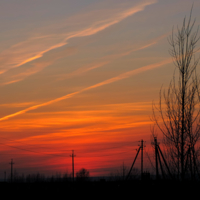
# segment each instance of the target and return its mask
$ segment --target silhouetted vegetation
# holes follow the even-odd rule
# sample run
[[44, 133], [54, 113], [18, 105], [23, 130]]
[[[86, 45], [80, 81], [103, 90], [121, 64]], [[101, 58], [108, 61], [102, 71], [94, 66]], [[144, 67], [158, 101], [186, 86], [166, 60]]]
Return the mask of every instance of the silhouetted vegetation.
[[[171, 47], [170, 54], [174, 61], [175, 66], [178, 71], [178, 81], [175, 73], [167, 91], [160, 91], [160, 101], [158, 106], [153, 108], [153, 120], [156, 126], [163, 136], [168, 158], [168, 162], [173, 173], [177, 175], [177, 179], [181, 178], [182, 181], [187, 177], [194, 179], [198, 174], [199, 151], [199, 147], [197, 147], [197, 143], [200, 138], [200, 87], [200, 80], [196, 73], [196, 69], [199, 62], [200, 57], [196, 58], [195, 55], [197, 42], [199, 41], [198, 28], [194, 31], [195, 19], [192, 23], [191, 13], [187, 23], [185, 17], [181, 29], [177, 28], [177, 32], [175, 35], [174, 31], [169, 39], [169, 43]], [[155, 129], [153, 129], [153, 136], [155, 136]], [[165, 106], [163, 106], [163, 97], [164, 101]]]
[[125, 180], [113, 180], [109, 179], [109, 177], [96, 180], [89, 179], [86, 181], [80, 181], [76, 179], [73, 181], [69, 176], [68, 181], [63, 181], [63, 177], [56, 179], [55, 176], [51, 176], [55, 178], [53, 179], [46, 178], [45, 181], [43, 175], [36, 174], [28, 176], [30, 178], [28, 182], [15, 182], [15, 181], [7, 183], [5, 182], [0, 183], [2, 193], [9, 194], [10, 190], [15, 195], [19, 195], [28, 194], [28, 196], [39, 195], [38, 197], [41, 197], [41, 195], [45, 195], [45, 197], [52, 197], [52, 195], [56, 195], [57, 198], [64, 197], [61, 195], [73, 195], [77, 196], [81, 194], [81, 196], [92, 194], [98, 195], [104, 195], [104, 197], [110, 195], [113, 197], [117, 197], [119, 195], [123, 195], [124, 198], [134, 194], [134, 195], [154, 195], [158, 192], [167, 195], [181, 194], [185, 191], [194, 191], [193, 194], [198, 191], [196, 188], [200, 186], [200, 182], [195, 182], [189, 181], [183, 183], [171, 180], [162, 180], [156, 181], [153, 176], [146, 180], [135, 179]]
[[80, 169], [76, 174], [76, 180], [79, 181], [88, 181], [89, 179], [89, 171], [84, 168]]
[[[62, 174], [64, 175], [58, 174], [50, 176], [45, 176], [44, 174], [38, 173], [33, 174], [29, 174], [25, 176], [24, 174], [20, 175], [15, 172], [13, 179], [13, 182], [16, 183], [35, 183], [52, 182], [62, 182], [71, 181], [72, 177], [67, 174], [69, 173]], [[10, 183], [11, 181], [11, 177], [9, 176], [7, 180], [4, 180], [4, 182], [6, 182]]]
[[[127, 167], [123, 165], [120, 169], [115, 170], [111, 172], [109, 177], [109, 181], [121, 181], [125, 180], [129, 170], [128, 167]], [[129, 178], [129, 180], [139, 180], [140, 178], [140, 170], [137, 168], [133, 168], [131, 171]]]

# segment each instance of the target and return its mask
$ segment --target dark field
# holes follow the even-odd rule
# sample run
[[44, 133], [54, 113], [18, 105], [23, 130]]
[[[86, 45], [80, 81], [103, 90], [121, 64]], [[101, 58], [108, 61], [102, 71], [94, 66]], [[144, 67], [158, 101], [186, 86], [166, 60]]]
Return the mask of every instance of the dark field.
[[1, 193], [7, 197], [12, 196], [19, 197], [17, 196], [29, 198], [33, 197], [44, 198], [57, 197], [57, 199], [61, 198], [84, 197], [92, 197], [96, 199], [100, 196], [107, 197], [121, 197], [135, 199], [134, 197], [143, 197], [147, 196], [151, 197], [153, 196], [162, 198], [167, 197], [175, 198], [174, 194], [175, 195], [182, 196], [189, 194], [191, 198], [194, 194], [199, 196], [200, 182], [193, 182], [189, 181], [184, 183], [180, 182], [172, 181], [150, 181], [146, 182], [136, 181], [90, 181], [78, 182], [45, 182], [23, 183], [0, 183]]

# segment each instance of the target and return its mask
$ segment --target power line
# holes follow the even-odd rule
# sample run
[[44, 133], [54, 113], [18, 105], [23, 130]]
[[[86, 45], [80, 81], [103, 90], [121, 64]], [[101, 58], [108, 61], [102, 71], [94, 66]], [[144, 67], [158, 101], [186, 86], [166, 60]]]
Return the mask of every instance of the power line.
[[[11, 145], [9, 145], [4, 143], [0, 143], [2, 145], [4, 145], [12, 148], [19, 149], [19, 150], [29, 152], [38, 154], [43, 155], [58, 157], [67, 157], [64, 155], [58, 155], [60, 154], [64, 154], [64, 152], [62, 153], [56, 154], [40, 152], [24, 148], [18, 147]], [[132, 150], [129, 150], [125, 151], [116, 153], [106, 154], [108, 155], [91, 156], [87, 156], [90, 157], [110, 157], [116, 155], [124, 154], [125, 153], [132, 152]], [[104, 149], [102, 149], [96, 152], [100, 153], [98, 152], [103, 151], [110, 149], [114, 149], [123, 147], [126, 145], [120, 145], [118, 146], [112, 147]], [[72, 162], [72, 168], [73, 168], [72, 172], [74, 175], [74, 158], [75, 156], [73, 151], [71, 156], [73, 161]], [[143, 159], [144, 159], [142, 155], [141, 156], [141, 171], [143, 171]], [[150, 161], [150, 158], [148, 157], [154, 157], [150, 155], [147, 155], [147, 157]], [[23, 142], [16, 141], [19, 143], [22, 143], [23, 145]], [[78, 156], [81, 157], [87, 157], [85, 156]], [[70, 150], [64, 150], [67, 151], [72, 151]], [[146, 149], [145, 152], [147, 154]], [[150, 162], [152, 166], [153, 166], [151, 162]], [[8, 140], [9, 140], [11, 139], [6, 139]], [[3, 138], [5, 139], [7, 138]], [[34, 146], [33, 144], [32, 146]]]
[[[10, 139], [0, 136], [0, 138], [4, 139], [5, 140], [12, 141], [10, 142], [20, 143], [20, 144], [31, 146], [35, 148], [35, 147], [40, 148], [47, 148], [45, 147], [31, 144], [29, 144], [26, 143], [26, 144], [24, 142], [20, 141], [15, 141], [17, 140]], [[72, 151], [70, 150], [64, 150], [67, 151]], [[3, 144], [2, 142], [1, 144]], [[51, 149], [53, 149], [52, 147]]]
[[0, 144], [11, 147], [12, 148], [18, 149], [24, 151], [30, 152], [38, 154], [49, 155], [53, 156], [66, 157], [61, 155], [48, 153], [39, 152], [31, 150], [18, 147], [9, 145], [2, 143], [0, 143]]
[[14, 162], [13, 164], [13, 159], [11, 159], [11, 163], [9, 163], [11, 166], [11, 182], [13, 182], [13, 166]]
[[74, 157], [77, 155], [74, 155], [74, 150], [72, 150], [72, 155], [69, 156], [72, 157], [72, 172], [73, 182], [74, 180]]

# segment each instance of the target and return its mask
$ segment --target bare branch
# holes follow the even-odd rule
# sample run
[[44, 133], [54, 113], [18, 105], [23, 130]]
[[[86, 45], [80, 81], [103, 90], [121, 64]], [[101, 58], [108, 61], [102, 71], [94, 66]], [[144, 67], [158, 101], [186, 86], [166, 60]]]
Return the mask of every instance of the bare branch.
[[[193, 7], [192, 6], [187, 24], [186, 22], [186, 17], [183, 19], [182, 28], [177, 27], [177, 34], [174, 33], [174, 28], [172, 28], [172, 33], [168, 40], [171, 47], [169, 53], [173, 58], [175, 69], [178, 69], [178, 79], [176, 82], [176, 75], [174, 70], [173, 80], [170, 83], [167, 91], [160, 89], [158, 106], [152, 105], [153, 115], [152, 119], [155, 124], [153, 130], [154, 133], [156, 126], [161, 134], [162, 133], [167, 150], [170, 156], [171, 164], [175, 167], [175, 171], [179, 173], [179, 169], [181, 172], [182, 179], [184, 179], [184, 174], [188, 171], [187, 164], [189, 155], [193, 157], [193, 163], [189, 164], [194, 166], [197, 161], [197, 150], [196, 146], [197, 142], [200, 138], [200, 91], [199, 87], [200, 81], [196, 73], [196, 69], [199, 63], [200, 57], [195, 58], [196, 48], [198, 42], [200, 38], [199, 33], [199, 27], [195, 30], [194, 30], [196, 19], [192, 20], [192, 11]], [[166, 107], [162, 107], [164, 103]]]

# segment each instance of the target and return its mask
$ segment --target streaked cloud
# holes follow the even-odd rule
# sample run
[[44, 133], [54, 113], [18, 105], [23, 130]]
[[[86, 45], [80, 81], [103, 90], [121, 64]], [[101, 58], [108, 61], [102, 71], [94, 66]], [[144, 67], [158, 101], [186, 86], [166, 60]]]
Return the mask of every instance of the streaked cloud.
[[[61, 58], [75, 54], [78, 50], [78, 48], [73, 47], [69, 47], [63, 51], [55, 52], [54, 53], [51, 57], [49, 57], [47, 61], [39, 61], [41, 60], [36, 61], [31, 64], [32, 67], [27, 68], [26, 71], [13, 75], [9, 76], [5, 76], [5, 79], [2, 80], [2, 85], [5, 85], [15, 83], [23, 80], [29, 76], [41, 71], [43, 69], [48, 66], [53, 64], [56, 61]], [[167, 36], [167, 34], [165, 34], [151, 41], [147, 44], [140, 47], [125, 51], [120, 53], [107, 56], [105, 56], [99, 59], [100, 61], [86, 65], [70, 73], [63, 75], [59, 75], [58, 81], [59, 80], [63, 80], [68, 78], [72, 78], [92, 70], [105, 66], [105, 65], [110, 63], [117, 59], [122, 58], [120, 57], [126, 56], [134, 52], [148, 48], [158, 43], [159, 41]]]
[[77, 48], [75, 47], [69, 47], [64, 50], [58, 53], [59, 52], [54, 52], [53, 55], [49, 56], [48, 60], [38, 60], [30, 64], [30, 67], [25, 68], [23, 71], [21, 69], [17, 74], [15, 71], [15, 74], [9, 73], [2, 75], [2, 78], [0, 82], [0, 85], [6, 85], [14, 83], [21, 81], [30, 76], [39, 72], [48, 66], [52, 65], [54, 63], [61, 58], [69, 56], [74, 54], [77, 52]]
[[[23, 137], [18, 135], [16, 140], [11, 139], [7, 144], [11, 144], [19, 146], [26, 145], [38, 145], [42, 144], [55, 146], [63, 143], [63, 139], [64, 141], [69, 142], [68, 140], [78, 137], [85, 137], [90, 138], [90, 142], [94, 141], [94, 138], [99, 138], [100, 135], [105, 134], [111, 132], [118, 132], [120, 131], [125, 133], [128, 129], [132, 128], [141, 127], [146, 127], [152, 123], [149, 118], [145, 113], [140, 111], [151, 111], [151, 102], [138, 102], [134, 103], [125, 103], [117, 104], [99, 105], [99, 107], [94, 107], [89, 110], [77, 110], [58, 112], [50, 112], [30, 113], [25, 116], [12, 121], [12, 127], [9, 121], [3, 121], [1, 124], [1, 129], [4, 133], [5, 130], [8, 134], [19, 131], [25, 133]], [[80, 138], [77, 142], [83, 143]], [[138, 116], [138, 110], [140, 113]], [[102, 139], [105, 139], [103, 135]]]
[[33, 105], [36, 103], [34, 102], [23, 102], [21, 103], [14, 103], [0, 104], [1, 107], [24, 107], [28, 106]]
[[121, 74], [117, 76], [107, 80], [80, 90], [66, 95], [49, 101], [44, 103], [33, 106], [30, 107], [15, 113], [0, 118], [0, 121], [5, 120], [18, 115], [23, 114], [29, 111], [37, 109], [41, 107], [49, 105], [60, 101], [63, 100], [70, 98], [85, 91], [87, 91], [96, 88], [109, 84], [113, 83], [117, 81], [125, 79], [137, 74], [150, 70], [157, 68], [170, 63], [172, 62], [172, 59], [170, 58], [168, 59], [167, 59], [158, 63], [153, 64], [149, 65], [136, 69]]
[[123, 52], [116, 54], [105, 56], [100, 59], [100, 61], [86, 65], [70, 73], [63, 75], [59, 75], [58, 81], [59, 80], [63, 80], [69, 78], [73, 78], [71, 77], [77, 76], [86, 72], [97, 68], [102, 67], [112, 62], [117, 59], [122, 58], [120, 57], [126, 56], [134, 52], [145, 49], [152, 46], [153, 45], [157, 44], [157, 43], [168, 35], [169, 34], [165, 34], [161, 36], [157, 38], [156, 38], [147, 44], [140, 47], [131, 49], [132, 50], [127, 50]]
[[59, 33], [51, 35], [45, 35], [31, 38], [23, 42], [19, 43], [4, 51], [0, 55], [0, 66], [1, 66], [0, 70], [1, 74], [6, 72], [11, 69], [18, 67], [37, 59], [42, 57], [46, 53], [52, 50], [63, 46], [67, 44], [69, 39], [79, 37], [83, 37], [92, 35], [97, 33], [111, 26], [120, 22], [126, 18], [138, 12], [142, 11], [149, 5], [153, 4], [157, 2], [156, 0], [152, 0], [148, 1], [143, 1], [137, 5], [129, 9], [124, 10], [119, 13], [113, 14], [110, 18], [94, 22], [88, 25], [80, 30], [76, 31], [72, 31], [64, 34], [59, 34]]

